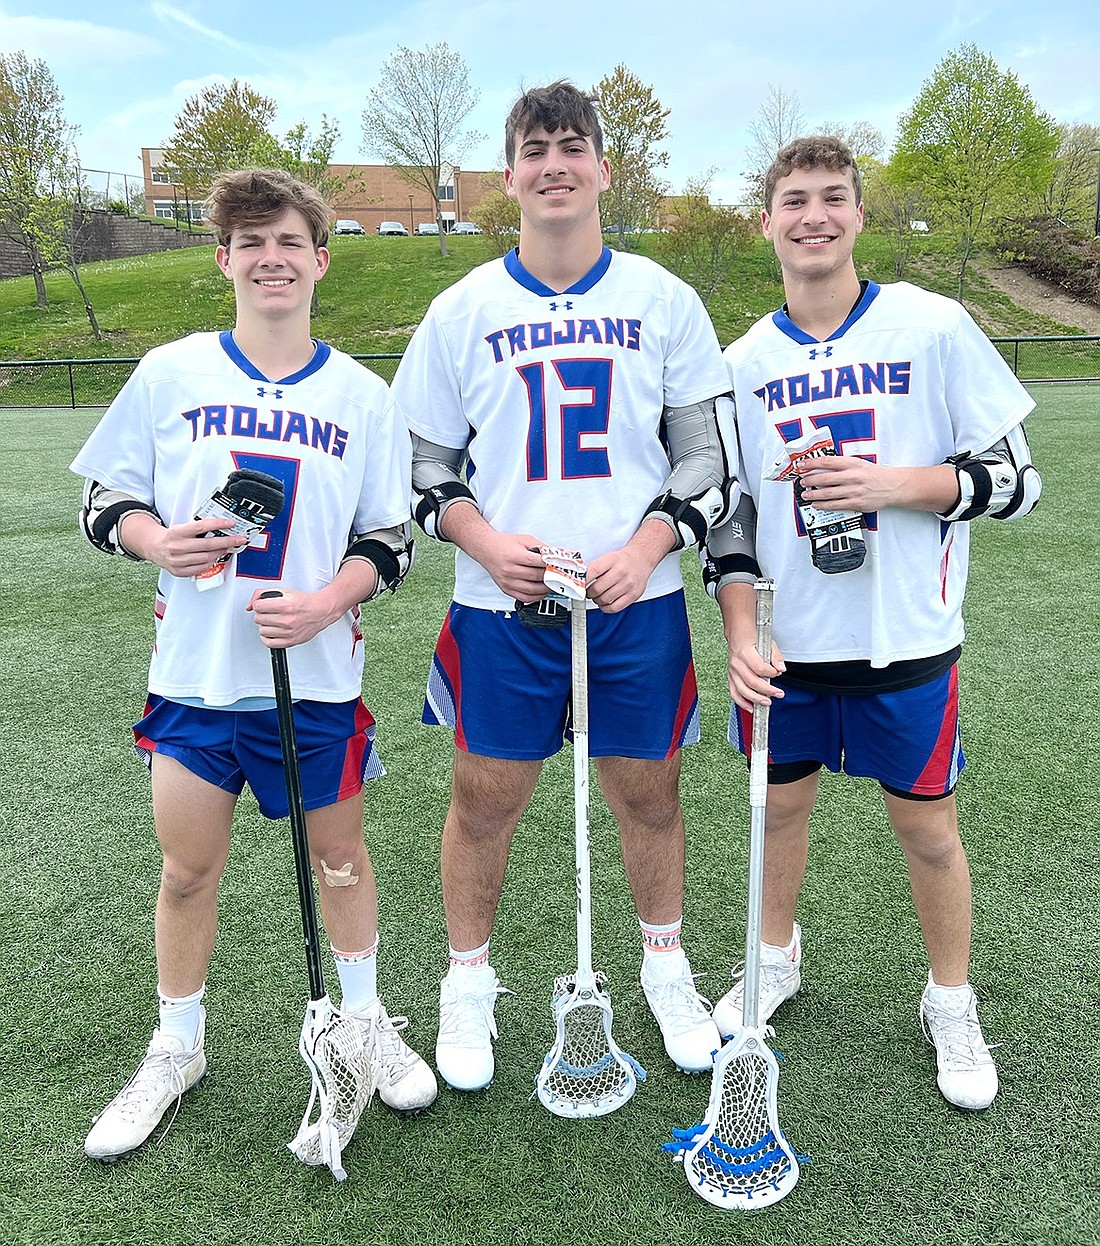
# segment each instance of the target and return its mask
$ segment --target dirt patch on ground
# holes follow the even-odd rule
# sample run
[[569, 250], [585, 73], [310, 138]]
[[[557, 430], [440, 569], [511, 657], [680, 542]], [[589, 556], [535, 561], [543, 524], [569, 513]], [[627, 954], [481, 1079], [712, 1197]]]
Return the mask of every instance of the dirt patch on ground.
[[1014, 264], [989, 262], [981, 265], [981, 273], [993, 286], [1012, 299], [1018, 306], [1049, 318], [1085, 334], [1092, 335], [1100, 334], [1100, 307], [1076, 297], [1056, 285], [1032, 276], [1023, 267]]

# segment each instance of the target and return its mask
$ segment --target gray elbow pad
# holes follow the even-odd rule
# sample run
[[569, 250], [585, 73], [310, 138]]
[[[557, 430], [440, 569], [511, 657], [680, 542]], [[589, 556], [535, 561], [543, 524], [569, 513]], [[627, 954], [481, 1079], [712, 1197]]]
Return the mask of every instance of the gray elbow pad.
[[441, 522], [448, 508], [456, 502], [466, 502], [477, 506], [473, 493], [461, 478], [461, 467], [466, 450], [442, 446], [428, 441], [413, 433], [412, 484], [415, 496], [414, 519], [428, 536], [443, 542], [448, 541], [441, 531]]
[[374, 590], [363, 601], [369, 601], [387, 591], [395, 592], [412, 569], [415, 559], [415, 547], [412, 538], [412, 523], [408, 521], [401, 525], [353, 536], [343, 559], [357, 558], [368, 561], [376, 568], [377, 580]]
[[727, 446], [733, 444], [732, 425], [732, 399], [724, 395], [685, 407], [665, 408], [664, 428], [672, 469], [663, 491], [650, 505], [643, 519], [660, 519], [671, 528], [677, 539], [676, 550], [691, 545], [702, 546], [710, 529], [728, 516], [732, 483]]
[[119, 538], [119, 527], [125, 515], [138, 511], [152, 514], [158, 523], [162, 522], [153, 507], [122, 491], [88, 478], [85, 482], [79, 519], [82, 532], [86, 538], [94, 547], [107, 554], [123, 556], [135, 561], [142, 561], [122, 544]]
[[719, 589], [730, 583], [754, 583], [761, 573], [755, 550], [756, 508], [750, 496], [736, 488], [736, 498], [733, 513], [721, 524], [713, 528], [705, 545], [700, 552], [703, 583], [708, 593], [716, 599]]

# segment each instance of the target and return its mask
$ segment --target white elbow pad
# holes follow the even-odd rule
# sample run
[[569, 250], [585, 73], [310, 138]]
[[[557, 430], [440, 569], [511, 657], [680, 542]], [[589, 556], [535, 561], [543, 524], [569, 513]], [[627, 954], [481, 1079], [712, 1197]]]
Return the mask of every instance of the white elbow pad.
[[966, 521], [985, 516], [1006, 521], [1022, 517], [1035, 508], [1042, 491], [1041, 477], [1030, 461], [1030, 450], [1022, 425], [1018, 425], [988, 450], [975, 454], [969, 452], [949, 457], [946, 461], [955, 467], [959, 491], [954, 507], [940, 516], [948, 521]]

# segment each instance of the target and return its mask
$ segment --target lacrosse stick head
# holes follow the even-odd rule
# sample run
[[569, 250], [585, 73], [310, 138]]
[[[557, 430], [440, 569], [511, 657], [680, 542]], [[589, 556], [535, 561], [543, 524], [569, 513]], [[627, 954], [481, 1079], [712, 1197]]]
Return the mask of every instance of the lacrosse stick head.
[[308, 1004], [299, 1042], [299, 1050], [312, 1075], [312, 1090], [306, 1110], [296, 1136], [287, 1146], [306, 1165], [329, 1167], [337, 1181], [347, 1178], [341, 1157], [376, 1089], [378, 1078], [378, 1067], [376, 1055], [375, 1014], [347, 1014], [334, 1007], [327, 996]]
[[692, 1189], [709, 1203], [721, 1208], [744, 1210], [764, 1209], [781, 1200], [794, 1188], [799, 1176], [799, 1161], [780, 1128], [777, 1111], [778, 1064], [765, 1039], [765, 1029], [743, 1030], [722, 1049], [715, 1063], [705, 1122], [691, 1130], [673, 1130], [675, 1141], [665, 1147], [681, 1158]]
[[545, 1107], [556, 1116], [575, 1119], [599, 1117], [613, 1112], [631, 1099], [639, 1080], [645, 1080], [645, 1072], [633, 1058], [618, 1047], [610, 1033], [613, 1013], [610, 997], [604, 989], [605, 975], [597, 973], [590, 984], [579, 983], [576, 974], [555, 979], [551, 1007], [556, 1025], [556, 1039], [536, 1079], [536, 1094]]

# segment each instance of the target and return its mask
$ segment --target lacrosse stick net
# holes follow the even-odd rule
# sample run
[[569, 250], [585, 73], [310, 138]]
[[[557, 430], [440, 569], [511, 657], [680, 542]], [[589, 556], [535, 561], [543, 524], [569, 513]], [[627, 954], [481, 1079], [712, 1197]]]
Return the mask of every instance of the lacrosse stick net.
[[[379, 1074], [376, 1013], [346, 1014], [334, 1007], [328, 996], [323, 973], [318, 919], [312, 878], [287, 656], [285, 649], [271, 649], [273, 679], [291, 827], [293, 851], [310, 994], [299, 1042], [299, 1051], [312, 1075], [311, 1093], [303, 1119], [289, 1149], [305, 1164], [327, 1166], [338, 1181], [347, 1177], [341, 1156], [377, 1086]], [[263, 596], [278, 596], [276, 589]], [[310, 1122], [316, 1107], [319, 1116]]]
[[[772, 1029], [759, 1025], [760, 957], [767, 771], [769, 703], [754, 706], [750, 774], [751, 819], [746, 930], [745, 988], [742, 1030], [720, 1051], [714, 1066], [705, 1121], [689, 1130], [673, 1130], [673, 1141], [664, 1147], [682, 1161], [689, 1183], [696, 1193], [714, 1206], [744, 1210], [761, 1209], [776, 1203], [793, 1189], [799, 1177], [799, 1161], [783, 1134], [778, 1118], [778, 1063], [766, 1040]], [[774, 582], [760, 578], [755, 586], [757, 651], [770, 662]]]
[[536, 1079], [535, 1095], [552, 1114], [567, 1118], [592, 1118], [609, 1114], [628, 1101], [646, 1073], [634, 1059], [619, 1048], [612, 1036], [613, 1010], [604, 975], [593, 971], [591, 948], [591, 892], [588, 823], [589, 787], [587, 638], [585, 568], [578, 553], [557, 549], [543, 549], [548, 587], [569, 601], [571, 623], [572, 725], [573, 729], [578, 961], [576, 974], [555, 978], [551, 1002], [557, 1037]]

